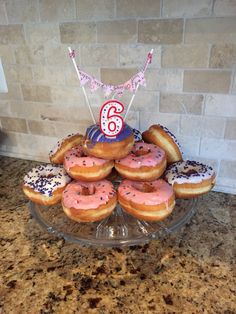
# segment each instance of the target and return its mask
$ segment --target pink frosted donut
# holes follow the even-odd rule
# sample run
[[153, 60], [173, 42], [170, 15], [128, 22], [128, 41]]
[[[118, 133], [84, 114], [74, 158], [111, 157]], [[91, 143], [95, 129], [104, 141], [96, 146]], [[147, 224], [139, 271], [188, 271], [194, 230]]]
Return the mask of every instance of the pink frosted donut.
[[121, 183], [118, 189], [118, 201], [124, 210], [125, 210], [132, 215], [140, 219], [146, 220], [150, 220], [154, 221], [161, 220], [168, 216], [172, 211], [175, 205], [175, 199], [174, 192], [171, 186], [163, 180], [159, 179], [151, 182], [140, 182], [125, 180]]
[[166, 167], [166, 155], [164, 150], [153, 144], [150, 144], [138, 142], [135, 143], [131, 153], [124, 158], [123, 159], [115, 160], [115, 168], [122, 176], [131, 180], [144, 181], [149, 181], [154, 180], [160, 177], [163, 173]]
[[81, 144], [71, 149], [65, 153], [64, 158], [64, 167], [67, 173], [73, 178], [77, 180], [91, 181], [95, 181], [100, 180], [104, 178], [110, 174], [115, 163], [112, 161], [90, 156], [85, 156]]
[[67, 216], [73, 220], [80, 222], [89, 222], [101, 220], [111, 214], [115, 207], [117, 203], [117, 195], [112, 183], [107, 180], [101, 180], [96, 182], [92, 182], [74, 181], [67, 186], [63, 193], [62, 198], [62, 203], [63, 209]]

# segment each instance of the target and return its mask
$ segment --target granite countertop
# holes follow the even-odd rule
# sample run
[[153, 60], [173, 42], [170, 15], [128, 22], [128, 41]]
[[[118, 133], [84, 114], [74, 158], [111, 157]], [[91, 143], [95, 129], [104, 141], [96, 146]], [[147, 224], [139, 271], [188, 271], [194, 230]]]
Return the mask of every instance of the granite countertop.
[[208, 313], [231, 314], [236, 313], [236, 282], [234, 269], [235, 253], [236, 196], [213, 192], [209, 193], [199, 204], [197, 213], [189, 224], [180, 230], [161, 241], [153, 241], [148, 244], [126, 248], [90, 248], [68, 243], [47, 233], [39, 227], [30, 214], [28, 208], [28, 201], [21, 191], [22, 177], [36, 162], [4, 157], [0, 157], [0, 228], [1, 232], [0, 241], [0, 313], [31, 313], [35, 314], [52, 313], [158, 313]]

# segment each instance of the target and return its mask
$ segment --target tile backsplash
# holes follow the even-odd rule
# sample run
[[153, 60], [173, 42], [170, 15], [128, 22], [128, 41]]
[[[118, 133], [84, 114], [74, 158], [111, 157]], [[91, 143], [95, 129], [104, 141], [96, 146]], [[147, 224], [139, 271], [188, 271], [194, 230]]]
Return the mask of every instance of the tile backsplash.
[[[74, 69], [68, 54], [68, 45], [76, 50], [76, 58], [80, 68], [106, 83], [119, 84], [130, 78], [142, 65], [150, 48], [154, 48], [153, 61], [146, 73], [147, 87], [138, 90], [128, 122], [143, 131], [151, 124], [160, 123], [168, 127], [177, 137], [182, 146], [186, 158], [192, 158], [213, 165], [218, 173], [216, 190], [236, 193], [236, 22], [236, 1], [208, 0], [195, 1], [177, 0], [7, 0], [0, 0], [0, 57], [2, 61], [9, 93], [0, 93], [0, 154], [10, 156], [47, 161], [49, 151], [58, 139], [72, 132], [84, 132], [92, 122]], [[88, 91], [90, 101], [96, 117], [98, 117], [99, 107], [104, 101], [103, 95], [98, 92], [92, 94]], [[121, 100], [125, 105], [129, 102], [131, 94], [126, 93]]]

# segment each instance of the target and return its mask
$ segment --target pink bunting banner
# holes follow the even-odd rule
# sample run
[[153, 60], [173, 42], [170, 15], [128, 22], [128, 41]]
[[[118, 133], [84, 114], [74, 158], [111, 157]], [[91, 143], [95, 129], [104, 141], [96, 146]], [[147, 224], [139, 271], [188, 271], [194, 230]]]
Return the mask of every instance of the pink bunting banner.
[[82, 87], [88, 83], [90, 83], [90, 88], [91, 92], [94, 92], [100, 88], [103, 90], [105, 97], [109, 97], [113, 92], [120, 97], [123, 95], [125, 89], [133, 93], [135, 92], [137, 85], [147, 86], [146, 85], [146, 81], [144, 76], [144, 72], [142, 71], [139, 72], [131, 78], [126, 82], [122, 84], [118, 85], [113, 85], [105, 84], [92, 76], [88, 74], [83, 71], [79, 70], [80, 76], [80, 82]]

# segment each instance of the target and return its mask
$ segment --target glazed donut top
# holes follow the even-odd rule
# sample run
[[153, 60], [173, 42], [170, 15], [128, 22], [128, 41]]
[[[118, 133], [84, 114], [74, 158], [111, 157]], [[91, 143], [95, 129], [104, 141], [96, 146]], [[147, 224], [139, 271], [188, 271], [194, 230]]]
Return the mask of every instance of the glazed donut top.
[[135, 142], [144, 141], [142, 139], [142, 135], [140, 131], [134, 128], [133, 127], [132, 131], [133, 129], [134, 139]]
[[111, 182], [107, 180], [99, 180], [101, 181], [94, 182], [74, 181], [68, 185], [63, 192], [63, 204], [68, 208], [73, 208], [77, 209], [77, 208], [86, 210], [91, 209], [95, 209], [102, 205], [106, 204], [116, 193]]
[[126, 139], [128, 137], [132, 135], [133, 135], [133, 131], [131, 127], [130, 127], [126, 124], [124, 124], [124, 127], [121, 133], [120, 133], [115, 137], [107, 137], [102, 133], [98, 124], [94, 124], [87, 128], [86, 135], [86, 139], [90, 140], [92, 143], [101, 142], [111, 143], [114, 142], [119, 142]]
[[131, 168], [139, 168], [143, 166], [146, 166], [151, 167], [161, 163], [163, 159], [164, 157], [165, 159], [165, 154], [164, 150], [153, 144], [151, 144], [136, 142], [138, 143], [135, 143], [131, 152], [131, 153], [122, 159], [117, 160], [114, 162], [128, 167]]
[[169, 184], [173, 185], [175, 183], [179, 184], [190, 183], [200, 183], [204, 180], [212, 178], [215, 174], [215, 173], [212, 167], [203, 164], [196, 161], [193, 161], [188, 160], [184, 161], [181, 161], [174, 163], [168, 167], [165, 173], [164, 174], [165, 179], [167, 180]]
[[23, 180], [23, 184], [28, 187], [39, 193], [49, 197], [51, 197], [53, 193], [56, 189], [64, 187], [67, 184], [71, 181], [71, 179], [67, 174], [63, 167], [61, 166], [53, 166], [49, 164], [45, 165], [40, 165], [34, 168], [26, 174]]
[[70, 134], [67, 136], [59, 140], [55, 146], [49, 153], [49, 157], [52, 157], [61, 147], [64, 142], [69, 139], [76, 136], [80, 136], [82, 139], [82, 135], [78, 133], [74, 133]]
[[81, 144], [67, 151], [64, 156], [64, 165], [66, 169], [70, 169], [72, 167], [76, 166], [83, 167], [87, 167], [100, 166], [106, 163], [108, 161], [101, 158], [94, 157], [88, 156], [84, 156], [84, 155]]
[[156, 205], [160, 204], [164, 202], [168, 205], [168, 201], [173, 194], [173, 188], [167, 183], [164, 180], [160, 179], [150, 182], [141, 182], [128, 180], [126, 179], [119, 185], [118, 191], [121, 197], [123, 197], [129, 201], [136, 203], [147, 205]]

